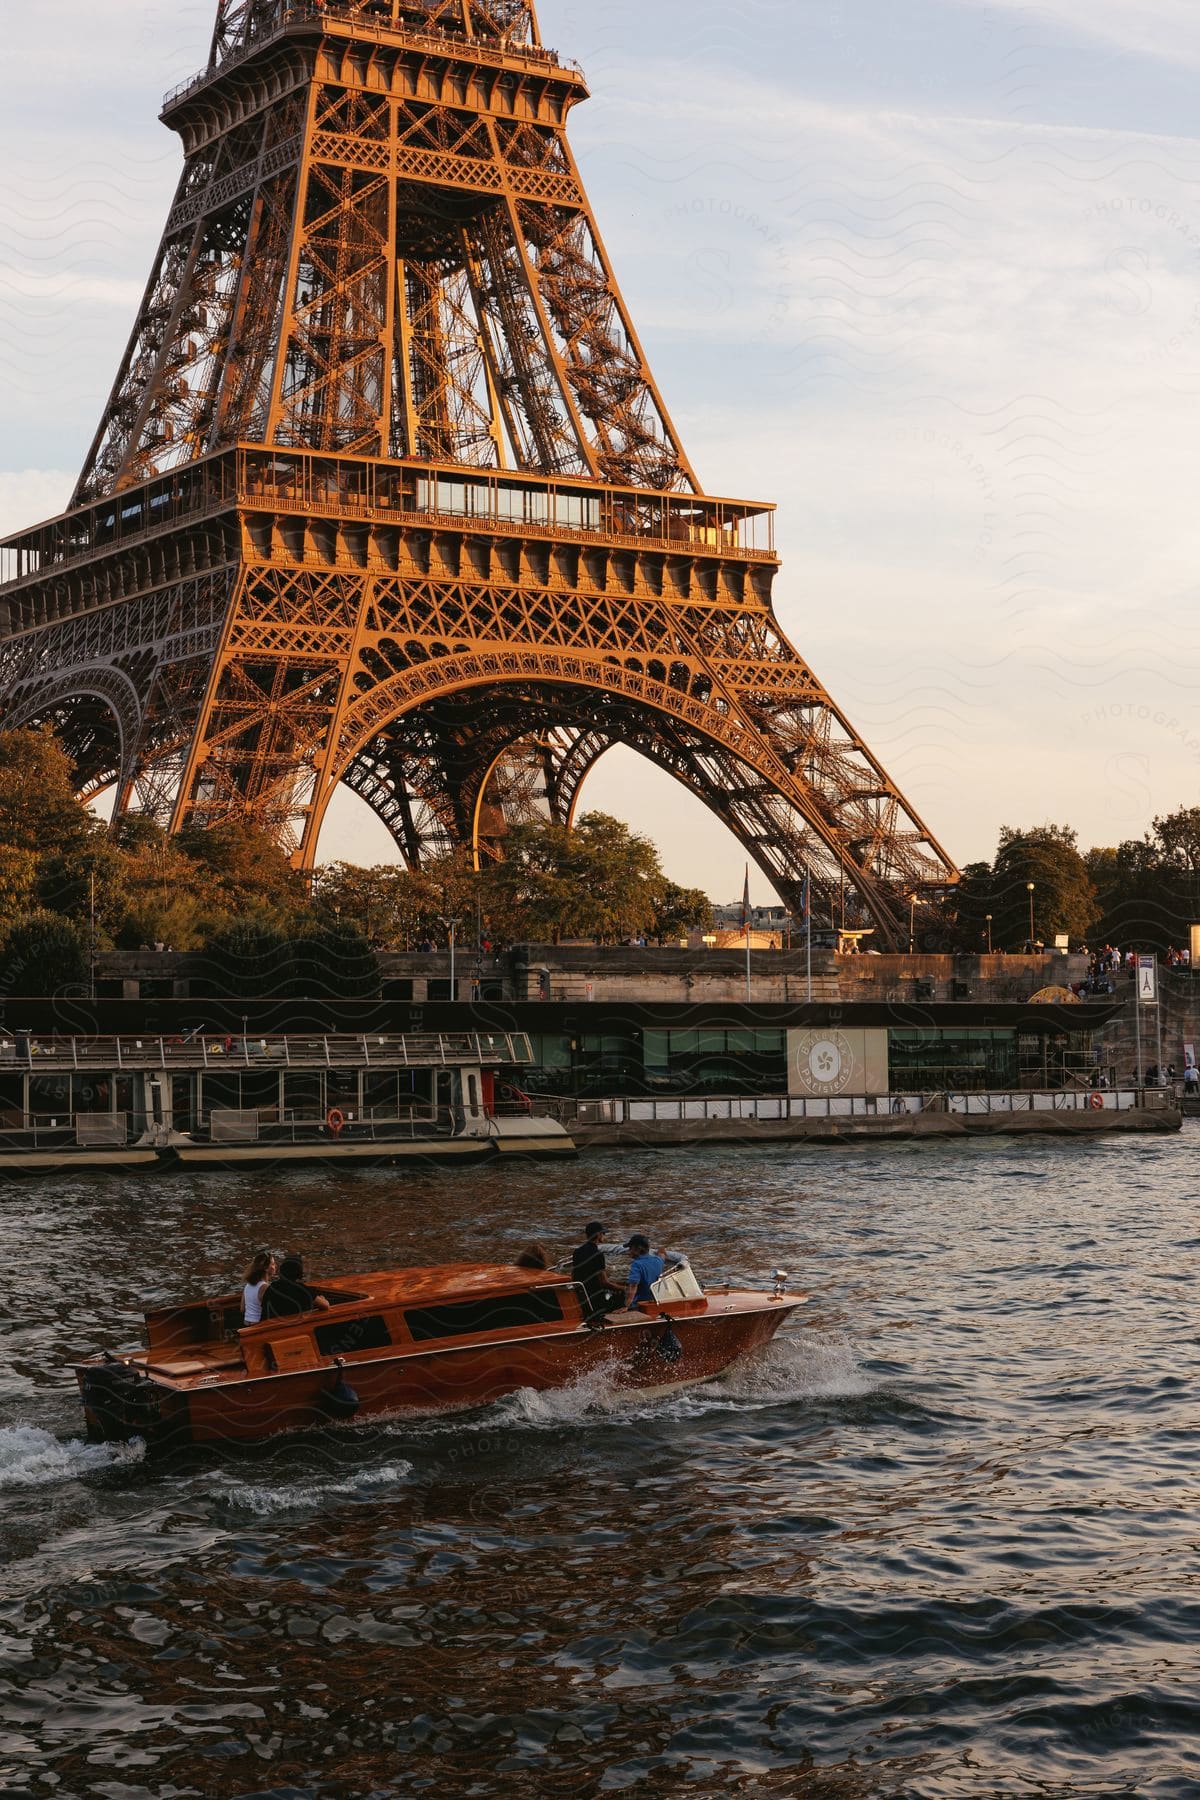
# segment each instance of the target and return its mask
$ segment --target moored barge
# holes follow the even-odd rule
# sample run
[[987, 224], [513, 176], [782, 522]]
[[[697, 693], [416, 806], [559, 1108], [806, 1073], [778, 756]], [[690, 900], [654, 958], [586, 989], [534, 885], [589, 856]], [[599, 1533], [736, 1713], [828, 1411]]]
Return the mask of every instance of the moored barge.
[[360, 1164], [437, 1160], [459, 1162], [509, 1155], [556, 1156], [574, 1154], [573, 1140], [560, 1122], [535, 1116], [516, 1083], [533, 1052], [523, 1033], [287, 1034], [191, 1032], [186, 1036], [68, 1037], [0, 1034], [0, 1174], [60, 1173], [72, 1169], [148, 1169], [313, 1162]]

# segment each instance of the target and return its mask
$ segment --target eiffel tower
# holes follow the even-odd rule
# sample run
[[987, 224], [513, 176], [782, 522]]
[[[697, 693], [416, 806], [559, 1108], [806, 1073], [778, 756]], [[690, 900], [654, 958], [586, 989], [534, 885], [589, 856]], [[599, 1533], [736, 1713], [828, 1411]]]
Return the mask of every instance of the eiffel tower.
[[458, 846], [496, 856], [513, 821], [538, 814], [569, 823], [586, 775], [609, 747], [624, 743], [668, 771], [724, 821], [787, 902], [798, 905], [807, 871], [817, 917], [848, 892], [885, 944], [908, 940], [915, 904], [933, 905], [957, 871], [776, 623], [770, 599], [776, 568], [772, 507], [704, 495], [658, 392], [595, 223], [565, 134], [569, 111], [589, 94], [582, 72], [542, 44], [532, 0], [221, 0], [207, 68], [167, 96], [161, 117], [183, 142], [184, 168], [130, 343], [67, 514], [6, 541], [0, 573], [0, 718], [6, 727], [52, 721], [73, 758], [84, 797], [116, 788], [114, 818], [141, 811], [173, 829], [248, 814], [310, 867], [328, 802], [343, 783], [376, 810], [411, 867]]

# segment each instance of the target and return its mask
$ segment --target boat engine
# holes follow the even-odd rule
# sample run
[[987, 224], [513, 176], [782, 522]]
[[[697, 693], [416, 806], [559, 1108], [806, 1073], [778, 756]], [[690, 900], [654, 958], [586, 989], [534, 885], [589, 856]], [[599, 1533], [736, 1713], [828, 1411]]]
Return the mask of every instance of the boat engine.
[[323, 1392], [318, 1403], [323, 1413], [331, 1420], [348, 1420], [355, 1416], [361, 1404], [358, 1394], [345, 1380], [343, 1359], [337, 1358], [334, 1363], [338, 1373], [333, 1387]]
[[90, 1441], [127, 1441], [136, 1437], [147, 1438], [161, 1423], [159, 1391], [153, 1381], [119, 1362], [114, 1361], [85, 1369], [82, 1379], [82, 1398], [88, 1419]]

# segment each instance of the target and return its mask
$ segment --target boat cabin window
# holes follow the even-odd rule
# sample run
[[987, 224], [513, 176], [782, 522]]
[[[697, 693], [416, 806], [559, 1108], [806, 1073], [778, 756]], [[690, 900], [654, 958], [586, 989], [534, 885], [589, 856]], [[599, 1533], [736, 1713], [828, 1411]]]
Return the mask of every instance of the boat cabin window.
[[384, 1316], [376, 1315], [317, 1326], [314, 1334], [319, 1351], [324, 1355], [343, 1355], [384, 1348], [390, 1345], [393, 1341]]
[[413, 1340], [419, 1342], [432, 1339], [561, 1322], [563, 1315], [561, 1300], [557, 1290], [540, 1290], [406, 1311], [405, 1320]]

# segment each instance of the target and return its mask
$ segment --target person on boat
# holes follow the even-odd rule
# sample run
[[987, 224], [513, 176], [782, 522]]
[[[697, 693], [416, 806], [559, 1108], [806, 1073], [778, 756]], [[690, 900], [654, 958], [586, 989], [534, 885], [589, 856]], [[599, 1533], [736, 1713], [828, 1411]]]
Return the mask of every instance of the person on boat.
[[246, 1273], [242, 1295], [243, 1324], [250, 1325], [261, 1321], [263, 1295], [278, 1273], [278, 1266], [274, 1254], [269, 1250], [259, 1250]]
[[330, 1302], [322, 1296], [318, 1296], [304, 1282], [303, 1260], [300, 1256], [293, 1254], [285, 1257], [280, 1265], [278, 1274], [266, 1289], [262, 1297], [262, 1316], [264, 1320], [317, 1310], [328, 1310]]
[[630, 1253], [632, 1259], [628, 1275], [625, 1302], [626, 1308], [632, 1311], [641, 1310], [646, 1303], [653, 1305], [655, 1301], [653, 1286], [667, 1271], [688, 1266], [687, 1258], [678, 1252], [653, 1252], [649, 1239], [643, 1234], [634, 1234], [623, 1247]]
[[547, 1270], [549, 1266], [548, 1254], [544, 1246], [536, 1242], [530, 1242], [518, 1255], [515, 1260], [515, 1266], [522, 1269], [540, 1271]]
[[571, 1259], [571, 1278], [583, 1288], [586, 1317], [597, 1317], [608, 1311], [619, 1310], [625, 1304], [623, 1292], [609, 1283], [607, 1276], [606, 1259], [602, 1241], [606, 1228], [602, 1223], [593, 1221], [586, 1225], [584, 1242], [573, 1251]]

